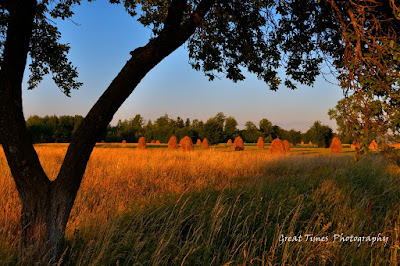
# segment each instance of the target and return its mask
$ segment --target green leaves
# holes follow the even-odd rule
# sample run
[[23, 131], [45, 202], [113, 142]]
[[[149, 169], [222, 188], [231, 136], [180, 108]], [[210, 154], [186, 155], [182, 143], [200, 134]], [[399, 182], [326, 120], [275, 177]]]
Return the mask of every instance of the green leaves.
[[69, 96], [72, 89], [78, 89], [83, 84], [77, 81], [78, 73], [75, 67], [69, 62], [67, 57], [70, 47], [66, 44], [58, 43], [61, 35], [56, 26], [52, 25], [45, 19], [36, 19], [31, 40], [30, 51], [31, 61], [29, 68], [31, 73], [28, 82], [28, 89], [32, 89], [38, 86], [38, 85], [42, 80], [44, 75], [51, 73], [53, 79], [62, 92]]

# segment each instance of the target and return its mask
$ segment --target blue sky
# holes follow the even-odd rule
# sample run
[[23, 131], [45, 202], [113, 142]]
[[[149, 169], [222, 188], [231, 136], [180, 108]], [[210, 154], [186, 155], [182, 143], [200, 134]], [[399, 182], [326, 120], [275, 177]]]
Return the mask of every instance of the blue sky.
[[[342, 92], [340, 88], [325, 81], [324, 77], [319, 77], [313, 87], [301, 86], [294, 92], [283, 86], [276, 92], [269, 90], [267, 86], [253, 75], [246, 74], [247, 80], [235, 83], [224, 78], [210, 82], [203, 74], [192, 69], [188, 63], [188, 52], [183, 46], [161, 62], [146, 76], [115, 115], [112, 124], [116, 123], [119, 119], [129, 119], [139, 113], [146, 119], [154, 119], [166, 113], [172, 118], [179, 117], [205, 120], [219, 112], [236, 117], [241, 129], [248, 120], [257, 123], [265, 117], [275, 124], [287, 129], [307, 130], [314, 120], [319, 120], [335, 129], [337, 124], [328, 118], [327, 112], [342, 98]], [[97, 1], [90, 3], [84, 3], [74, 9], [75, 14], [71, 20], [57, 22], [62, 35], [62, 41], [70, 44], [71, 48], [69, 58], [78, 69], [80, 81], [84, 83], [81, 89], [72, 93], [72, 97], [66, 97], [55, 85], [50, 77], [46, 77], [39, 87], [32, 91], [24, 90], [23, 95], [25, 116], [37, 115], [85, 115], [130, 57], [129, 52], [146, 44], [150, 36], [150, 29], [144, 27], [125, 12], [122, 6], [109, 4], [105, 1]], [[26, 71], [24, 86], [29, 72]], [[329, 81], [335, 82], [333, 78], [328, 76]]]

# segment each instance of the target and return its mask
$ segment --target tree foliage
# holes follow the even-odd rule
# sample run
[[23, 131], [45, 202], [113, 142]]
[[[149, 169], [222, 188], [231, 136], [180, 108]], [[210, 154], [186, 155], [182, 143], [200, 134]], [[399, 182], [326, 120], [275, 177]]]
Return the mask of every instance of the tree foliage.
[[322, 125], [320, 121], [315, 121], [314, 123], [305, 134], [304, 138], [306, 142], [311, 141], [319, 147], [323, 147], [326, 148], [330, 146], [331, 141], [333, 137], [333, 133], [332, 129], [328, 126], [324, 125]]
[[[44, 75], [51, 74], [58, 87], [67, 95], [82, 84], [77, 79], [77, 70], [67, 59], [69, 45], [60, 43], [61, 34], [56, 27], [57, 19], [71, 18], [73, 12], [71, 8], [81, 0], [0, 0], [0, 139], [18, 189], [22, 204], [21, 254], [34, 254], [41, 259], [50, 252], [51, 261], [55, 262], [60, 255], [66, 224], [90, 156], [96, 141], [104, 132], [118, 109], [149, 71], [179, 47], [186, 43], [190, 63], [194, 69], [203, 71], [210, 79], [223, 76], [235, 82], [246, 78], [242, 71], [253, 73], [275, 91], [282, 83], [293, 90], [297, 83], [311, 85], [320, 71], [322, 63], [327, 61], [336, 69], [341, 85], [349, 95], [356, 95], [346, 103], [361, 106], [364, 102], [376, 110], [372, 114], [382, 114], [383, 129], [389, 128], [388, 132], [395, 132], [399, 102], [399, 9], [397, 1], [355, 0], [351, 1], [339, 0], [169, 0], [162, 1], [146, 0], [108, 0], [114, 4], [123, 4], [127, 12], [132, 16], [139, 14], [139, 22], [152, 28], [153, 35], [145, 46], [137, 48], [130, 53], [131, 57], [76, 129], [56, 179], [51, 181], [44, 171], [30, 140], [22, 110], [22, 79], [29, 54], [31, 75], [28, 80], [29, 89], [38, 86]], [[215, 133], [213, 141], [223, 138], [223, 125], [225, 117], [218, 115], [205, 123], [193, 122], [193, 128], [204, 127], [203, 134]], [[315, 139], [318, 144], [325, 145], [329, 129], [316, 123], [309, 134], [323, 137]], [[146, 125], [153, 128], [151, 139], [166, 134], [166, 118]], [[273, 125], [271, 137], [283, 136], [285, 131]], [[71, 129], [72, 123], [64, 117], [62, 123], [67, 132]], [[187, 130], [182, 120], [177, 120], [179, 130]], [[285, 69], [285, 80], [278, 76], [278, 69]], [[59, 134], [59, 138], [66, 139], [70, 136]]]

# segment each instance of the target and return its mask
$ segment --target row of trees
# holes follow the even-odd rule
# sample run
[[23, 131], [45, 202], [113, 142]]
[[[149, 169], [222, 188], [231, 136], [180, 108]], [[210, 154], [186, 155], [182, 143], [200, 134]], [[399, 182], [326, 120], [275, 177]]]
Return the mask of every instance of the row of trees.
[[79, 115], [71, 116], [62, 116], [58, 117], [54, 115], [50, 116], [40, 117], [35, 115], [28, 118], [26, 122], [31, 138], [34, 143], [67, 143], [71, 141], [73, 135], [83, 119], [83, 117]]
[[[298, 144], [302, 141], [308, 142], [311, 141], [321, 147], [326, 147], [330, 142], [333, 136], [332, 130], [330, 127], [322, 125], [319, 121], [315, 122], [306, 133], [294, 130], [286, 130], [276, 125], [274, 125], [266, 118], [260, 120], [257, 126], [253, 121], [247, 121], [243, 130], [238, 129], [238, 122], [233, 116], [226, 116], [221, 111], [213, 117], [209, 118], [206, 122], [196, 119], [183, 119], [179, 117], [172, 119], [166, 114], [158, 118], [154, 122], [151, 120], [146, 121], [139, 113], [132, 119], [117, 122], [116, 126], [109, 125], [107, 129], [98, 141], [104, 140], [106, 142], [120, 142], [125, 139], [128, 142], [137, 142], [141, 136], [145, 136], [147, 140], [159, 140], [164, 143], [168, 141], [171, 135], [175, 135], [179, 140], [185, 136], [189, 136], [194, 140], [207, 138], [211, 144], [217, 144], [241, 136], [245, 142], [251, 143], [255, 143], [260, 136], [264, 137], [266, 142], [270, 142], [276, 138], [286, 139], [294, 145]], [[37, 143], [50, 142], [70, 142], [73, 136], [75, 131], [83, 119], [82, 116], [50, 116], [40, 117], [36, 115], [28, 118], [27, 125], [29, 131], [33, 142]]]
[[[362, 130], [367, 133], [357, 135], [369, 137], [371, 129], [383, 135], [392, 134], [398, 135], [400, 62], [399, 56], [400, 8], [398, 1], [330, 0], [311, 0], [306, 2], [299, 0], [266, 1], [256, 0], [247, 1], [211, 0], [131, 1], [109, 0], [113, 4], [123, 4], [129, 15], [136, 16], [141, 24], [152, 29], [152, 35], [147, 44], [130, 52], [131, 57], [116, 76], [76, 130], [56, 179], [50, 180], [43, 169], [28, 134], [22, 108], [22, 84], [25, 68], [29, 67], [31, 73], [28, 80], [29, 88], [37, 87], [45, 74], [51, 73], [56, 84], [66, 95], [83, 85], [77, 79], [78, 73], [67, 57], [70, 45], [60, 43], [61, 35], [57, 27], [57, 19], [69, 19], [73, 14], [73, 6], [79, 4], [80, 0], [60, 1], [12, 0], [1, 0], [0, 8], [0, 139], [22, 203], [21, 220], [20, 262], [57, 262], [62, 253], [66, 225], [89, 159], [96, 141], [106, 129], [118, 109], [147, 74], [166, 57], [186, 42], [190, 63], [194, 69], [203, 71], [211, 80], [221, 75], [235, 82], [246, 79], [242, 70], [247, 70], [266, 82], [272, 90], [277, 90], [281, 84], [293, 89], [299, 84], [312, 85], [319, 74], [324, 63], [330, 63], [347, 95], [353, 97], [344, 102], [357, 116], [344, 116], [343, 125], [357, 133]], [[285, 69], [285, 79], [280, 78], [278, 69]]]

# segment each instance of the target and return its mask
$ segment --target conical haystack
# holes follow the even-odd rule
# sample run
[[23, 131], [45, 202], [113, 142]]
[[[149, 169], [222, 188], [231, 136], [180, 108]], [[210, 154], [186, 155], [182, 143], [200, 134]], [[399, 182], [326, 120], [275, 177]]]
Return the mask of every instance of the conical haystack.
[[313, 142], [309, 141], [308, 145], [312, 145], [312, 143]]
[[168, 148], [171, 149], [177, 149], [178, 147], [177, 138], [175, 136], [171, 136], [170, 140], [168, 142]]
[[261, 136], [258, 138], [257, 145], [257, 149], [264, 149], [264, 141], [262, 137]]
[[194, 150], [194, 146], [192, 140], [187, 136], [186, 136], [180, 140], [180, 149], [183, 151], [192, 151]]
[[285, 148], [283, 142], [283, 141], [278, 138], [275, 138], [271, 143], [270, 149], [269, 150], [270, 154], [277, 155], [281, 155], [285, 154]]
[[282, 141], [284, 146], [285, 150], [286, 153], [290, 152], [290, 145], [289, 141], [285, 140]]
[[142, 150], [147, 149], [147, 146], [145, 137], [140, 137], [138, 141], [138, 144], [137, 149]]
[[304, 145], [304, 141], [301, 141], [301, 145]]
[[204, 138], [202, 144], [201, 142], [201, 147], [204, 148], [209, 148], [209, 146], [207, 138]]
[[162, 143], [158, 140], [156, 140], [156, 144], [160, 144]]
[[244, 149], [244, 144], [242, 138], [239, 136], [235, 138], [233, 145], [233, 149], [236, 151], [243, 151]]
[[151, 140], [150, 144], [151, 142], [151, 144], [155, 144], [155, 140]]
[[335, 137], [332, 140], [330, 147], [331, 152], [334, 153], [341, 153], [342, 151], [342, 144], [339, 138]]
[[352, 144], [351, 143], [350, 148], [355, 150], [356, 149], [360, 149], [360, 144], [358, 143], [354, 143], [356, 144]]
[[122, 144], [126, 144], [128, 142], [126, 140], [122, 140]]
[[232, 146], [232, 140], [230, 138], [227, 142], [227, 146]]
[[370, 150], [378, 151], [378, 143], [374, 140], [370, 143], [369, 147], [369, 151]]
[[197, 139], [196, 144], [197, 145], [201, 145], [202, 143], [200, 139]]

